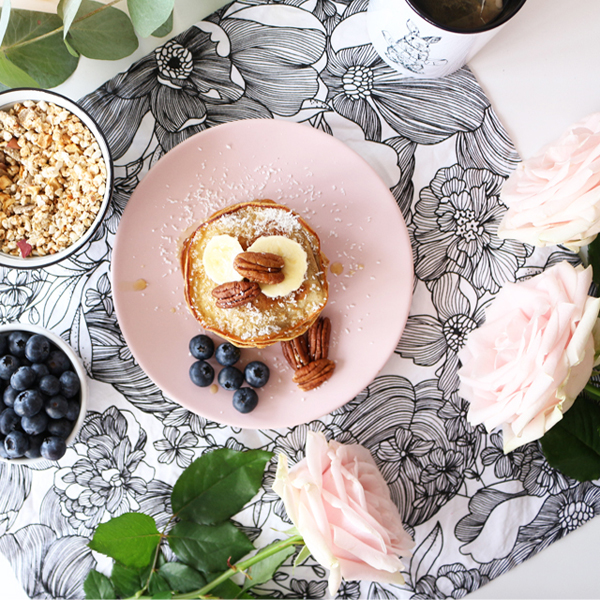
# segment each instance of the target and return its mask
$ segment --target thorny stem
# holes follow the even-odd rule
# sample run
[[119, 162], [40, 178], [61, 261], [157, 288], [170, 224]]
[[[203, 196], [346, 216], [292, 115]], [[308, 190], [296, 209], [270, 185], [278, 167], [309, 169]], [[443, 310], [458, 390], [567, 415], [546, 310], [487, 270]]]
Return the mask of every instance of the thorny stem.
[[[273, 555], [290, 546], [304, 544], [303, 536], [297, 535], [289, 538], [281, 542], [260, 551], [250, 558], [237, 563], [206, 585], [199, 589], [191, 592], [171, 595], [173, 600], [192, 600], [206, 598], [208, 593], [240, 571], [245, 571], [255, 564]], [[136, 594], [133, 598], [140, 600], [149, 600], [150, 596], [142, 596], [141, 594], [147, 587]]]
[[[60, 26], [60, 27], [41, 35], [27, 40], [21, 41], [9, 46], [2, 46], [2, 51], [6, 51], [12, 49], [22, 47], [49, 37], [50, 37], [64, 30], [64, 26]], [[122, 1], [123, 0], [112, 0], [112, 1], [77, 19], [73, 21], [73, 24], [80, 22], [112, 6]]]
[[587, 383], [584, 389], [587, 393], [593, 397], [598, 400], [600, 400], [600, 389], [589, 383]]

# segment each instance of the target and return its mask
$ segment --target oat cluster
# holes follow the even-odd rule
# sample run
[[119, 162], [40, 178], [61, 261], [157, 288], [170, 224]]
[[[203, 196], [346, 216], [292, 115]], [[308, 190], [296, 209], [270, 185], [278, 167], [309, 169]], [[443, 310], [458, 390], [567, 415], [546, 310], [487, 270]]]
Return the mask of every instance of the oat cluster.
[[81, 237], [92, 224], [101, 206], [106, 184], [106, 166], [98, 143], [88, 128], [71, 111], [51, 103], [26, 101], [15, 105], [7, 111], [0, 111], [0, 251], [17, 256], [42, 256], [56, 253], [67, 248]]

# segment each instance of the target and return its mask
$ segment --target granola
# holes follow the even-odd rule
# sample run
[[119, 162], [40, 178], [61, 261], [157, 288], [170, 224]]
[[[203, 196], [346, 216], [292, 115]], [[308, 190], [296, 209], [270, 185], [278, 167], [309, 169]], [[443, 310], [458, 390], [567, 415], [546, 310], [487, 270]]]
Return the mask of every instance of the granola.
[[25, 101], [0, 112], [0, 251], [16, 256], [44, 256], [62, 251], [78, 240], [93, 223], [100, 209], [106, 189], [106, 166], [97, 140], [79, 118], [67, 109], [45, 101]]

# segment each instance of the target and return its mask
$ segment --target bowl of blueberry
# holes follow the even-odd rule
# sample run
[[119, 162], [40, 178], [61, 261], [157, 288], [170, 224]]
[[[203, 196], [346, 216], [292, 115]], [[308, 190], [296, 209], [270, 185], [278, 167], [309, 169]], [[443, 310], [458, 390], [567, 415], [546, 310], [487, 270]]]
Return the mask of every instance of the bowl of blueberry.
[[64, 340], [50, 331], [34, 325], [16, 323], [0, 327], [0, 459], [18, 464], [28, 464], [42, 460], [58, 460], [65, 454], [67, 446], [72, 443], [83, 422], [85, 415], [88, 393], [86, 373], [78, 356]]

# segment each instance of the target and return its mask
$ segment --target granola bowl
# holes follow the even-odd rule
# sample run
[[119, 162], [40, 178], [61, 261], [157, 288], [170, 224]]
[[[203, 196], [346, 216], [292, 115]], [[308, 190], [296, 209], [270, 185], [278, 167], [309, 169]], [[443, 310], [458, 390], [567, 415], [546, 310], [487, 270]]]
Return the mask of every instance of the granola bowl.
[[17, 88], [0, 93], [0, 266], [21, 268], [38, 268], [57, 263], [78, 251], [88, 243], [105, 217], [111, 198], [113, 182], [113, 166], [107, 141], [92, 117], [78, 105], [60, 94], [45, 90], [29, 88]]

